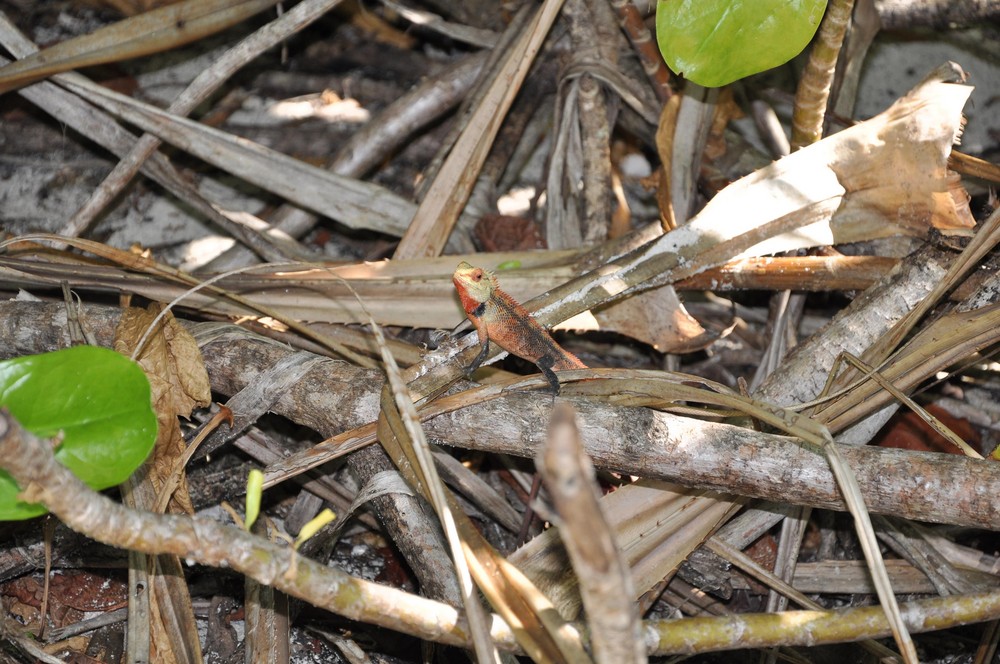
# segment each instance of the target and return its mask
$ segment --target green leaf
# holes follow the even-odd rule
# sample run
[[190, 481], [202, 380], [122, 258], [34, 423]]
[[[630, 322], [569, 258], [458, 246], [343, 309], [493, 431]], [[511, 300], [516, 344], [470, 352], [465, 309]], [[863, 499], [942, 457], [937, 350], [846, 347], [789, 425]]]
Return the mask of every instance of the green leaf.
[[739, 79], [783, 64], [802, 51], [815, 34], [826, 7], [826, 0], [658, 0], [656, 15], [656, 34], [659, 47], [666, 63], [674, 72], [704, 87], [719, 87]]
[[[61, 435], [62, 440], [55, 454], [56, 458], [93, 489], [100, 490], [121, 483], [145, 460], [154, 445], [157, 429], [156, 417], [151, 407], [149, 383], [142, 369], [131, 360], [111, 350], [89, 346], [79, 346], [47, 354], [22, 357], [0, 362], [0, 406], [6, 407], [27, 430], [38, 436], [49, 438]], [[45, 513], [44, 506], [17, 501], [18, 487], [8, 473], [0, 470], [0, 520], [17, 520], [30, 518]]]

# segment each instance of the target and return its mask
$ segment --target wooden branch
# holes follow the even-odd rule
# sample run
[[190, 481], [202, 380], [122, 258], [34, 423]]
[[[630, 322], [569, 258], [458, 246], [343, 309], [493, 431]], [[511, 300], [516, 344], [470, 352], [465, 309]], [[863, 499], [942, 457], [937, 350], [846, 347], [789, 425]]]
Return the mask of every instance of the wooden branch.
[[[238, 528], [203, 518], [178, 515], [161, 515], [131, 510], [88, 488], [53, 456], [51, 443], [25, 432], [5, 409], [0, 409], [0, 456], [8, 456], [13, 462], [4, 467], [25, 490], [24, 495], [30, 501], [43, 503], [66, 524], [98, 541], [118, 547], [150, 554], [171, 554], [214, 567], [228, 567], [259, 582], [351, 619], [458, 646], [468, 646], [468, 629], [463, 615], [448, 605], [424, 599], [397, 589], [352, 577], [339, 569], [321, 564]], [[494, 620], [493, 635], [497, 641], [510, 647], [514, 640], [505, 624]]]
[[850, 19], [854, 4], [854, 0], [832, 0], [829, 4], [796, 92], [791, 145], [794, 150], [819, 141], [823, 134], [823, 123], [838, 58]]
[[611, 0], [610, 4], [618, 14], [619, 23], [635, 50], [642, 66], [659, 101], [663, 104], [672, 96], [673, 92], [670, 86], [670, 75], [651, 33], [645, 25], [642, 15], [632, 2], [628, 0]]
[[920, 27], [926, 27], [938, 30], [953, 30], [957, 28], [980, 25], [1000, 19], [1000, 5], [989, 0], [881, 0], [875, 4], [884, 30], [909, 30]]
[[[666, 480], [686, 486], [844, 511], [840, 493], [824, 458], [799, 446], [794, 439], [637, 408], [618, 408], [576, 400], [584, 443], [596, 466], [642, 477]], [[913, 519], [968, 525], [992, 529], [1000, 512], [983, 497], [1000, 477], [1000, 470], [989, 464], [956, 456], [853, 446], [841, 450], [858, 479], [871, 512], [888, 513]], [[438, 417], [424, 424], [430, 435], [457, 447], [522, 455], [535, 453], [544, 435], [550, 400], [534, 394], [513, 394], [505, 398]]]
[[[464, 317], [455, 297], [451, 276], [461, 255], [422, 264], [424, 271], [416, 275], [406, 263], [387, 262], [365, 272], [363, 266], [341, 266], [329, 272], [312, 268], [235, 275], [219, 280], [218, 286], [240, 294], [257, 303], [280, 310], [290, 316], [314, 322], [357, 323], [361, 314], [357, 300], [335, 276], [346, 278], [379, 324], [432, 328], [451, 328]], [[790, 289], [800, 291], [862, 290], [873, 284], [899, 262], [895, 258], [877, 256], [808, 256], [749, 258], [731, 261], [675, 283], [676, 290], [712, 290], [717, 292]], [[167, 303], [189, 288], [117, 267], [89, 262], [70, 263], [27, 255], [0, 255], [0, 284], [27, 289], [58, 289], [64, 281], [80, 292], [118, 292], [139, 294]], [[557, 266], [536, 267], [525, 262], [525, 268], [503, 273], [503, 288], [519, 301], [526, 301], [562, 284], [572, 276], [568, 268]], [[207, 293], [195, 293], [184, 300], [181, 306], [206, 313], [243, 315], [249, 312]], [[491, 267], [512, 254], [486, 254], [478, 256], [475, 264]], [[554, 262], [566, 256], [565, 252], [547, 252]]]
[[548, 489], [559, 516], [559, 533], [576, 573], [581, 597], [586, 611], [595, 661], [599, 664], [646, 664], [646, 653], [642, 641], [638, 608], [633, 599], [634, 593], [629, 566], [615, 539], [613, 529], [599, 502], [601, 493], [591, 461], [585, 454], [572, 407], [561, 402], [554, 410], [547, 441], [536, 459], [536, 466]]
[[[240, 529], [203, 518], [132, 511], [91, 490], [55, 459], [50, 443], [25, 432], [6, 410], [0, 410], [0, 463], [25, 490], [26, 499], [42, 502], [67, 525], [101, 542], [151, 554], [171, 553], [213, 567], [226, 567], [338, 615], [445, 644], [468, 647], [468, 626], [463, 614], [452, 607], [389, 587], [352, 577], [334, 567], [323, 565]], [[827, 612], [792, 612], [644, 622], [642, 636], [650, 654], [658, 655], [781, 645], [813, 645], [887, 636], [887, 624], [879, 606]], [[908, 627], [916, 633], [1000, 617], [1000, 592], [913, 602], [904, 607]], [[494, 618], [490, 636], [502, 650], [518, 652], [512, 633], [504, 621]]]
[[[844, 511], [840, 494], [824, 458], [797, 445], [794, 439], [751, 431], [733, 426], [691, 419], [642, 408], [617, 407], [576, 399], [585, 447], [597, 466], [688, 486]], [[920, 520], [992, 529], [1000, 520], [1000, 505], [989, 498], [1000, 481], [1000, 466], [954, 456], [864, 447], [843, 450], [872, 512]], [[440, 416], [424, 425], [428, 433], [444, 444], [532, 457], [544, 437], [552, 398], [546, 394], [520, 393]], [[376, 419], [380, 375], [331, 359], [319, 365], [279, 399], [273, 411], [329, 436]], [[42, 352], [69, 345], [64, 311], [60, 305], [22, 302], [0, 302], [0, 351], [8, 356]], [[201, 346], [215, 392], [232, 395], [257, 374], [293, 351], [270, 341], [229, 335], [217, 337]], [[86, 319], [100, 343], [109, 344], [120, 312], [113, 307], [86, 307]], [[236, 335], [246, 334], [234, 327]]]

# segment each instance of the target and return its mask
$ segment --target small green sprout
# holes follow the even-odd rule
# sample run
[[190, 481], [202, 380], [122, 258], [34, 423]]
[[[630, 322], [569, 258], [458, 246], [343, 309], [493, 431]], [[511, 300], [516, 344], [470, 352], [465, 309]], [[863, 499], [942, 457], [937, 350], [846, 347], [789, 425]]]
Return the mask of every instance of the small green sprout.
[[332, 510], [325, 508], [314, 518], [303, 526], [293, 545], [293, 549], [297, 550], [301, 544], [313, 536], [322, 528], [336, 519], [336, 515]]
[[249, 472], [247, 483], [245, 517], [244, 528], [249, 532], [259, 516], [264, 478], [263, 474], [259, 469], [254, 469]]

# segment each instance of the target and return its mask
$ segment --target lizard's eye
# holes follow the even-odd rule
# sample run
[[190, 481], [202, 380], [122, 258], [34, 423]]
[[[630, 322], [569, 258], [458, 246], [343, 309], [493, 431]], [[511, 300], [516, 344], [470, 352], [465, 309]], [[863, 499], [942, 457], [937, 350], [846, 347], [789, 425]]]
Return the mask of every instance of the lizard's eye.
[[476, 270], [472, 275], [473, 280], [477, 281], [477, 282], [481, 280], [483, 276], [483, 274], [481, 270]]

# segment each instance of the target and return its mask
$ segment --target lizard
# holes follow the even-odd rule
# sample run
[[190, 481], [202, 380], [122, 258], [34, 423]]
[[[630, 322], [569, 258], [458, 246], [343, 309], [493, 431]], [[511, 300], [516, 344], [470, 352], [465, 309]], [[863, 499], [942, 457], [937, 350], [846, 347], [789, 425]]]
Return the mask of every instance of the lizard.
[[499, 287], [497, 279], [492, 273], [463, 261], [458, 266], [453, 275], [453, 282], [467, 316], [477, 331], [481, 350], [467, 370], [469, 374], [475, 371], [487, 357], [491, 341], [510, 353], [534, 363], [548, 380], [554, 394], [558, 394], [561, 387], [554, 371], [587, 368], [576, 356], [562, 348], [522, 305]]

